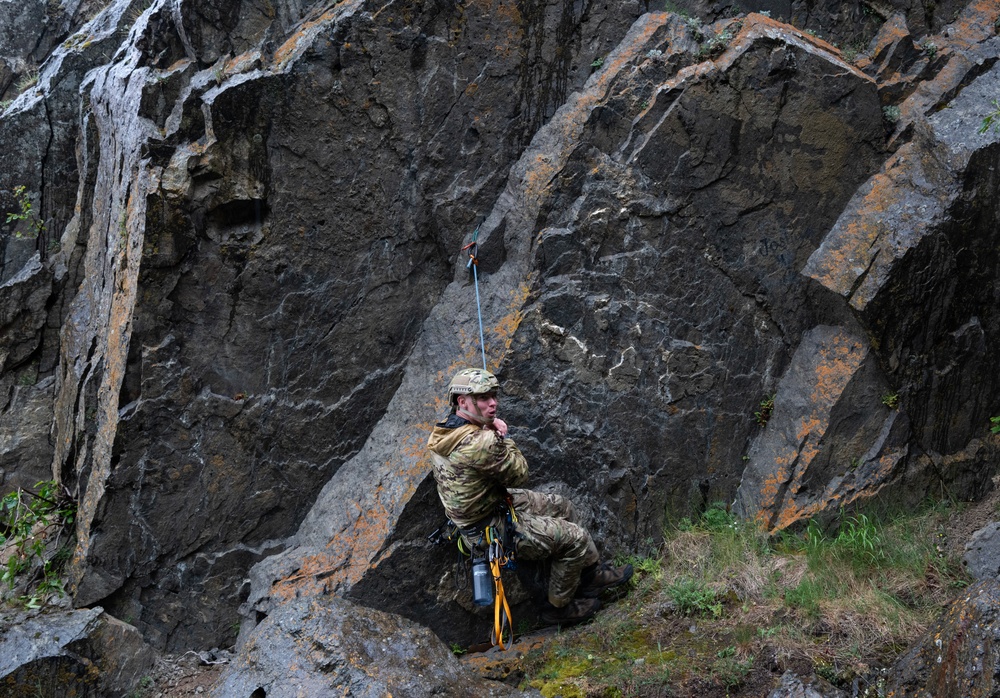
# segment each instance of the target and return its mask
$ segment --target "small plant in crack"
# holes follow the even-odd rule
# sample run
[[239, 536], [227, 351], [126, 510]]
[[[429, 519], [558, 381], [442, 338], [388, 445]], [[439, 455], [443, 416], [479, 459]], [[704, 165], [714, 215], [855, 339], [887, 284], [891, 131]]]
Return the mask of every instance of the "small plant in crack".
[[770, 395], [760, 401], [758, 410], [754, 412], [754, 418], [757, 424], [761, 426], [766, 426], [770, 419], [773, 413], [775, 395]]
[[40, 608], [51, 596], [64, 596], [64, 583], [60, 576], [71, 551], [69, 545], [76, 512], [76, 504], [67, 491], [54, 481], [40, 481], [33, 489], [19, 488], [0, 499], [0, 547], [5, 561], [0, 567], [0, 581], [5, 582], [10, 590], [18, 588], [24, 591], [17, 600], [30, 610]]
[[36, 238], [46, 229], [34, 210], [33, 204], [25, 186], [19, 184], [11, 192], [16, 200], [19, 210], [7, 214], [5, 223], [16, 225], [14, 235], [17, 238]]
[[995, 131], [1000, 131], [1000, 100], [994, 99], [992, 101], [993, 110], [984, 116], [977, 132], [979, 134], [984, 134], [992, 128]]
[[15, 84], [15, 90], [18, 95], [37, 85], [39, 78], [39, 74], [36, 68], [25, 73]]

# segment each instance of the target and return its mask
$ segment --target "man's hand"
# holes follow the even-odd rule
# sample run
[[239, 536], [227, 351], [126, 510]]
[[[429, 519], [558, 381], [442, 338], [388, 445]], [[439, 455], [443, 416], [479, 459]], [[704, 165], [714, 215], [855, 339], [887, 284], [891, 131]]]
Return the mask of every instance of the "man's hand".
[[502, 419], [498, 418], [494, 418], [492, 423], [491, 428], [496, 431], [501, 438], [505, 438], [508, 432], [508, 425]]

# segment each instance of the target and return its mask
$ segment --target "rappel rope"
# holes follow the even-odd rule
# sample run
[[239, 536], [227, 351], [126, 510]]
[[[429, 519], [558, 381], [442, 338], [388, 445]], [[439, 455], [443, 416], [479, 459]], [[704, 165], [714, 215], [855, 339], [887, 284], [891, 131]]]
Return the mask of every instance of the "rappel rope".
[[[509, 605], [507, 601], [501, 575], [501, 567], [513, 565], [513, 555], [505, 551], [501, 540], [493, 526], [489, 526], [483, 531], [487, 547], [487, 557], [494, 584], [494, 626], [491, 632], [491, 644], [505, 650], [513, 644], [513, 623]], [[471, 269], [474, 281], [481, 353], [484, 370], [488, 370], [486, 358], [481, 303], [478, 282], [478, 243], [479, 225], [472, 234], [472, 241], [461, 249], [467, 251], [469, 256], [466, 268]], [[511, 523], [516, 522], [516, 515], [508, 500]], [[466, 553], [460, 536], [457, 544], [461, 552]], [[506, 644], [504, 640], [505, 633], [508, 638]]]
[[464, 251], [468, 250], [469, 256], [469, 260], [466, 265], [467, 269], [471, 268], [473, 274], [476, 298], [476, 302], [479, 328], [480, 345], [484, 370], [488, 370], [486, 361], [482, 315], [479, 290], [477, 269], [478, 265], [478, 245], [477, 240], [479, 232], [479, 227], [478, 225], [473, 234], [471, 242], [461, 249]]

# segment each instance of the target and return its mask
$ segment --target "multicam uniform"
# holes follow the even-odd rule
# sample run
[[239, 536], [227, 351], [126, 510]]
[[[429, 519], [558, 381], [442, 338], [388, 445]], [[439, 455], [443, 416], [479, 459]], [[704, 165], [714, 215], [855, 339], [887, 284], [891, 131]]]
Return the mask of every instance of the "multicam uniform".
[[532, 560], [552, 559], [548, 601], [560, 609], [572, 600], [583, 569], [598, 562], [599, 555], [589, 533], [581, 526], [574, 506], [567, 498], [554, 494], [544, 494], [524, 489], [508, 489], [525, 483], [528, 477], [527, 463], [512, 439], [500, 437], [493, 429], [479, 427], [453, 414], [446, 421], [435, 426], [428, 441], [433, 460], [438, 493], [448, 517], [463, 531], [480, 529], [496, 518], [509, 492], [517, 518], [516, 553], [521, 559]]

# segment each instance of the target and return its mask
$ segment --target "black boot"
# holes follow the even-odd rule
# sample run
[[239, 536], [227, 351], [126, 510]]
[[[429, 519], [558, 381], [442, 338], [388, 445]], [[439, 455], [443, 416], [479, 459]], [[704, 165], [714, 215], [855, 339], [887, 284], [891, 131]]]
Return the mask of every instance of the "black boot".
[[597, 598], [603, 590], [618, 586], [627, 582], [633, 576], [633, 569], [631, 565], [627, 564], [620, 567], [614, 567], [610, 562], [605, 562], [598, 565], [596, 564], [584, 569], [581, 575], [581, 582], [575, 596], [583, 598]]
[[575, 598], [565, 606], [558, 608], [546, 602], [541, 615], [542, 620], [548, 624], [565, 626], [580, 623], [589, 619], [599, 611], [601, 607], [600, 599], [594, 598]]

